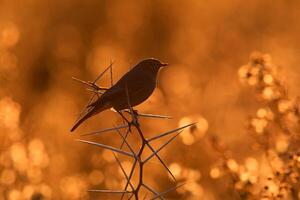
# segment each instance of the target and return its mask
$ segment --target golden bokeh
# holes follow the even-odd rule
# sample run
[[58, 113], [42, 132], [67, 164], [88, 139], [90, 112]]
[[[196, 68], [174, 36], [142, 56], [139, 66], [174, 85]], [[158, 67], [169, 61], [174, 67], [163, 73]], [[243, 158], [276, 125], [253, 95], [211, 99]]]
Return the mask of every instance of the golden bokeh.
[[[155, 158], [146, 164], [144, 178], [156, 190], [161, 192], [180, 184], [186, 183], [166, 194], [165, 199], [209, 200], [228, 199], [300, 199], [300, 139], [300, 109], [299, 102], [300, 81], [299, 54], [300, 44], [299, 13], [300, 5], [297, 0], [283, 1], [261, 0], [241, 1], [230, 0], [226, 1], [189, 1], [169, 0], [165, 1], [67, 0], [42, 1], [38, 0], [23, 1], [1, 0], [0, 8], [0, 200], [103, 199], [120, 199], [118, 193], [113, 195], [87, 192], [92, 189], [123, 190], [126, 180], [123, 169], [129, 175], [134, 160], [117, 155], [123, 170], [110, 150], [79, 144], [74, 139], [79, 138], [81, 134], [121, 125], [122, 121], [116, 113], [108, 110], [87, 121], [71, 135], [69, 131], [79, 113], [86, 104], [91, 93], [85, 86], [73, 81], [72, 76], [90, 82], [112, 62], [113, 81], [108, 71], [97, 83], [107, 88], [143, 58], [156, 58], [170, 65], [160, 71], [156, 89], [147, 101], [136, 107], [142, 113], [170, 116], [172, 119], [141, 118], [140, 123], [146, 138], [150, 138], [163, 132], [197, 122], [185, 129], [163, 150], [158, 153], [178, 182], [160, 166], [160, 161]], [[116, 132], [107, 132], [83, 138], [119, 148], [122, 140]], [[136, 151], [139, 144], [137, 133], [128, 134], [128, 140]], [[151, 200], [152, 194], [146, 190], [141, 192], [141, 196]], [[158, 148], [167, 138], [153, 142], [153, 147]], [[131, 184], [136, 184], [139, 177], [134, 173]]]

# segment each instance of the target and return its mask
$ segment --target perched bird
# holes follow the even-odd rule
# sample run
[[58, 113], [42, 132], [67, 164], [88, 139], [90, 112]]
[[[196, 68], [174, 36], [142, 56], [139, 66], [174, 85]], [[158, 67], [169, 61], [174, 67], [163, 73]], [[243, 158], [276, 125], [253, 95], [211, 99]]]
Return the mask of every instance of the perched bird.
[[72, 127], [71, 132], [75, 130], [79, 125], [89, 118], [107, 109], [113, 108], [118, 111], [128, 109], [128, 99], [132, 107], [133, 107], [138, 105], [145, 101], [152, 93], [156, 86], [156, 81], [159, 69], [162, 67], [169, 65], [164, 63], [163, 63], [156, 59], [145, 59], [139, 63], [122, 77], [119, 81], [110, 88], [103, 93], [98, 99], [86, 107], [88, 110], [86, 114], [76, 121], [74, 126]]

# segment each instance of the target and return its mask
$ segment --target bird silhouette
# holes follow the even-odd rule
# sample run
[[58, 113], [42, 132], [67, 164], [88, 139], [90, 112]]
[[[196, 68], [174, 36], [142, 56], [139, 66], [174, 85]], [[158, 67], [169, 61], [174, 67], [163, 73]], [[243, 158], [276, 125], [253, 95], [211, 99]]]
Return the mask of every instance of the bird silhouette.
[[107, 109], [113, 108], [118, 111], [124, 110], [129, 108], [128, 100], [129, 100], [130, 106], [134, 107], [140, 104], [146, 100], [151, 95], [154, 90], [156, 86], [156, 82], [158, 73], [160, 68], [169, 65], [164, 63], [163, 63], [156, 59], [145, 59], [140, 62], [133, 68], [129, 71], [115, 84], [110, 88], [103, 93], [99, 98], [89, 105], [87, 107], [88, 111], [79, 119], [75, 123], [71, 130], [71, 132], [75, 130], [79, 125], [89, 118]]

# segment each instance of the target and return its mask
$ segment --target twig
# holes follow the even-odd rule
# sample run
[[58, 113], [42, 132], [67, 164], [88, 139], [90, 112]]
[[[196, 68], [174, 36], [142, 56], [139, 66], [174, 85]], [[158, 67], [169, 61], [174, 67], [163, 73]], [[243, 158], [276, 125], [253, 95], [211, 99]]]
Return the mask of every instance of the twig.
[[78, 139], [76, 139], [76, 141], [89, 144], [101, 147], [112, 151], [115, 152], [128, 156], [133, 157], [135, 156], [131, 153], [121, 150], [115, 148], [110, 146], [99, 143], [94, 143], [96, 142], [89, 141]]
[[113, 154], [115, 158], [123, 173], [130, 186], [133, 191], [134, 189], [134, 188], [130, 181], [130, 180], [127, 175], [120, 161], [114, 153]]
[[121, 129], [126, 128], [128, 128], [128, 125], [121, 125], [121, 126], [110, 128], [105, 129], [98, 131], [93, 132], [84, 134], [81, 134], [81, 136], [88, 136], [97, 134], [107, 132]]
[[147, 158], [143, 161], [145, 163], [149, 160], [154, 156], [167, 145], [177, 137], [182, 131], [181, 131], [178, 133], [166, 142], [154, 152], [152, 153], [154, 154], [152, 154]]
[[[157, 195], [155, 196], [159, 195], [159, 193], [155, 191], [155, 190], [144, 184], [141, 185], [144, 187], [155, 195]], [[161, 199], [165, 199], [163, 197], [159, 197]]]
[[181, 130], [194, 125], [197, 123], [192, 123], [187, 125], [186, 125], [176, 129], [166, 132], [157, 136], [151, 138], [147, 140], [149, 142], [160, 138], [168, 135]]
[[168, 193], [174, 190], [175, 190], [180, 187], [184, 185], [184, 183], [183, 183], [181, 184], [180, 184], [174, 187], [167, 190], [166, 191], [159, 194], [151, 199], [152, 200], [159, 198]]
[[113, 70], [112, 66], [114, 62], [115, 61], [111, 60], [110, 74], [111, 84], [112, 87], [113, 85]]
[[120, 194], [133, 193], [130, 191], [123, 191], [109, 190], [88, 190], [89, 192], [93, 192], [106, 193], [111, 193]]

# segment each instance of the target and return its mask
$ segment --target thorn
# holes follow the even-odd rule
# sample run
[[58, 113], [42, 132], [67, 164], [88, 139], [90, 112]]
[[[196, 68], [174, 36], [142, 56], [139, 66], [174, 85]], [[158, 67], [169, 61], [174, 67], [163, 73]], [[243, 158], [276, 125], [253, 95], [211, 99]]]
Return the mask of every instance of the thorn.
[[[141, 185], [143, 186], [148, 190], [154, 194], [157, 195], [159, 195], [159, 193], [155, 191], [155, 190], [144, 184]], [[165, 199], [163, 197], [159, 197], [161, 199]]]
[[[145, 144], [150, 148], [150, 149], [160, 162], [165, 168], [174, 180], [175, 182], [176, 180], [176, 179], [172, 172], [170, 170], [160, 157], [156, 152], [152, 146], [148, 143]], [[145, 164], [145, 161], [144, 162]]]
[[94, 189], [96, 190], [88, 190], [88, 192], [92, 192], [107, 193], [111, 193], [120, 194], [131, 193], [131, 191], [121, 191], [107, 190], [98, 190]]
[[178, 133], [166, 142], [161, 146], [146, 159], [143, 161], [145, 163], [149, 160], [154, 156], [167, 145], [177, 137], [182, 131], [181, 131]]
[[111, 62], [109, 66], [106, 68], [105, 69], [102, 73], [99, 74], [93, 82], [94, 84], [105, 74], [108, 69], [112, 67], [113, 63]]
[[[129, 143], [127, 142], [126, 137], [123, 136], [117, 128], [116, 130], [118, 133], [122, 138], [124, 143], [126, 143], [126, 144], [130, 150], [131, 152], [135, 157], [136, 160], [137, 156]], [[126, 132], [129, 133], [129, 132], [130, 131]]]
[[[137, 163], [137, 159], [135, 159], [131, 170], [129, 176], [128, 180], [129, 179], [130, 181], [134, 172], [135, 167]], [[125, 189], [124, 190], [126, 191], [129, 184], [128, 181], [125, 186]], [[121, 199], [122, 200], [125, 194], [122, 194]]]
[[128, 200], [130, 200], [134, 195], [134, 193], [133, 193], [129, 196]]
[[124, 175], [132, 190], [134, 190], [134, 188], [130, 181], [130, 180], [127, 175], [120, 161], [115, 154], [114, 152], [113, 154], [116, 160], [122, 171]]
[[148, 142], [158, 139], [165, 136], [173, 133], [177, 131], [179, 131], [185, 128], [195, 125], [197, 122], [193, 123], [192, 123], [181, 127], [170, 131], [164, 133], [157, 136], [153, 137], [149, 139], [148, 138]]
[[110, 62], [111, 64], [110, 71], [111, 85], [112, 87], [113, 85], [113, 72], [112, 68], [113, 70], [112, 66], [114, 62], [112, 59]]
[[115, 152], [128, 156], [133, 157], [135, 156], [131, 153], [124, 151], [118, 149], [110, 146], [99, 143], [94, 143], [96, 142], [89, 141], [78, 139], [76, 139], [76, 141], [84, 143], [93, 145], [101, 147], [112, 151]]
[[81, 136], [87, 136], [97, 134], [106, 132], [111, 131], [118, 130], [123, 128], [127, 128], [129, 126], [127, 125], [121, 125], [121, 126], [110, 128], [105, 129], [98, 131], [93, 132], [84, 134], [81, 134]]
[[155, 196], [150, 200], [154, 200], [161, 197], [166, 194], [174, 190], [175, 190], [180, 187], [184, 185], [186, 183], [181, 183], [183, 184], [176, 185], [176, 186], [165, 191], [161, 193], [156, 196]]

